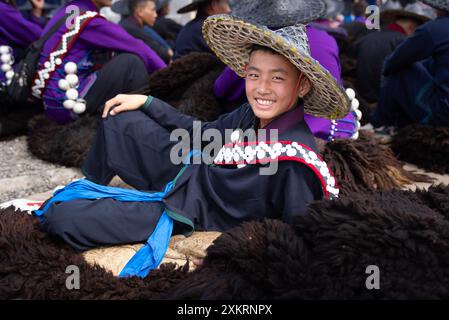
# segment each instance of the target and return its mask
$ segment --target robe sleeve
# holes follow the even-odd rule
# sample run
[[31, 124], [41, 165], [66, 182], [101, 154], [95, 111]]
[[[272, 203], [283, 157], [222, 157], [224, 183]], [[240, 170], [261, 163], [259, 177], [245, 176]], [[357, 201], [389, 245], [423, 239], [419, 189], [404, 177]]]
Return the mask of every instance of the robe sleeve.
[[2, 11], [1, 16], [2, 23], [0, 23], [0, 30], [4, 35], [9, 42], [20, 46], [25, 48], [35, 41], [40, 37], [42, 30], [40, 26], [25, 19], [18, 10], [8, 5], [4, 5]]
[[309, 168], [306, 165], [291, 161], [279, 162], [278, 172], [272, 176], [271, 190], [273, 205], [277, 212], [281, 213], [281, 217], [284, 222], [289, 223], [293, 222], [294, 217], [307, 214], [308, 205], [314, 201], [322, 199], [324, 194], [321, 184], [316, 174]]
[[141, 58], [145, 64], [146, 67], [149, 74], [166, 67], [165, 62], [157, 55], [155, 51], [150, 48], [141, 40], [135, 38], [130, 35], [120, 26], [109, 22], [103, 19], [92, 19], [86, 27], [86, 30], [80, 34], [79, 39], [85, 43], [87, 47], [111, 50], [113, 51], [126, 52], [134, 54]]
[[[180, 128], [190, 131], [193, 129], [193, 122], [198, 119], [191, 116], [184, 114], [160, 99], [149, 96], [146, 102], [142, 108], [143, 112], [154, 120], [160, 125], [168, 130], [172, 130]], [[201, 122], [201, 132], [207, 129], [214, 128], [222, 132], [226, 129], [234, 129], [238, 127], [238, 123], [246, 114], [250, 114], [248, 108], [242, 107], [230, 113], [221, 115], [218, 119], [212, 122]]]
[[432, 38], [425, 26], [417, 29], [412, 36], [408, 38], [396, 48], [396, 50], [386, 59], [383, 74], [387, 76], [402, 70], [414, 63], [425, 59], [431, 56], [434, 46]]

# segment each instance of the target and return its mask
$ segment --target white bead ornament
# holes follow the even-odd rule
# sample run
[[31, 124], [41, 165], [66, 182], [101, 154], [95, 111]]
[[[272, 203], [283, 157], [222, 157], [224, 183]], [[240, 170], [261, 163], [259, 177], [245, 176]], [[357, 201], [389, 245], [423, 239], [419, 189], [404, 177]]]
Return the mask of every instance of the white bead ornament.
[[12, 48], [8, 46], [3, 45], [5, 46], [0, 46], [0, 54], [12, 54]]
[[350, 101], [351, 99], [351, 101], [355, 98], [355, 94], [356, 95], [354, 90], [352, 88], [348, 88], [347, 90], [346, 88], [346, 93]]
[[5, 64], [9, 64], [11, 60], [11, 55], [9, 54], [2, 54], [0, 58], [1, 62]]
[[86, 105], [84, 101], [79, 101], [74, 105], [73, 110], [76, 114], [80, 114], [84, 112], [85, 112], [86, 108]]
[[70, 89], [70, 83], [65, 79], [60, 79], [58, 82], [58, 87], [62, 90], [66, 91]]
[[360, 104], [358, 100], [359, 99], [354, 98], [351, 103], [352, 109], [354, 110], [358, 109]]
[[78, 84], [78, 80], [79, 82], [78, 76], [75, 74], [68, 74], [65, 79], [72, 88], [76, 87]]
[[76, 101], [72, 100], [65, 100], [63, 103], [64, 108], [70, 110], [74, 108], [76, 104]]
[[68, 74], [75, 74], [77, 71], [77, 65], [73, 62], [67, 62], [64, 67], [65, 72]]
[[14, 76], [14, 71], [11, 70], [7, 72], [6, 73], [5, 75], [7, 80], [11, 80]]
[[235, 131], [233, 131], [230, 137], [231, 141], [231, 142], [235, 143], [239, 141], [240, 135], [239, 131], [237, 130]]
[[12, 68], [10, 64], [3, 64], [1, 67], [2, 72], [6, 73], [7, 72], [11, 70]]
[[76, 100], [78, 98], [79, 94], [77, 90], [73, 88], [66, 90], [66, 95], [68, 99], [72, 100]]

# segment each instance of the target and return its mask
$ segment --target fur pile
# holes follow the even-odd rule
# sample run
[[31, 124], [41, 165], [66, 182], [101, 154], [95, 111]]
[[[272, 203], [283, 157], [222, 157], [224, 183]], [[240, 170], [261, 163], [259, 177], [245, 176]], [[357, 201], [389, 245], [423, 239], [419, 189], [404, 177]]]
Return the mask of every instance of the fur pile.
[[[449, 299], [449, 187], [433, 187], [429, 192], [414, 192], [396, 191], [385, 193], [353, 193], [350, 197], [332, 202], [324, 201], [311, 206], [310, 215], [299, 218], [293, 226], [273, 220], [246, 223], [222, 235], [209, 249], [203, 267], [196, 270], [188, 277], [189, 281], [180, 282], [171, 292], [170, 298], [179, 299], [191, 298], [200, 299], [226, 298], [230, 299]], [[380, 271], [380, 290], [368, 290], [365, 284], [371, 273], [366, 274], [366, 268], [372, 265], [378, 266]]]
[[[449, 187], [437, 186], [426, 191], [356, 192], [335, 201], [321, 201], [311, 205], [308, 216], [298, 217], [292, 226], [276, 220], [267, 220], [248, 222], [223, 234], [209, 248], [203, 265], [189, 274], [186, 269], [175, 269], [168, 264], [144, 279], [118, 279], [98, 267], [91, 267], [83, 261], [80, 254], [49, 238], [38, 229], [38, 223], [35, 218], [7, 209], [0, 212], [0, 299], [82, 299], [148, 299], [153, 298], [186, 299], [431, 299], [449, 299]], [[81, 290], [67, 290], [65, 286], [66, 275], [65, 270], [68, 265], [78, 265], [81, 273]], [[378, 266], [380, 271], [380, 290], [369, 290], [365, 287], [368, 275], [365, 268], [372, 265]]]
[[323, 158], [332, 170], [339, 185], [341, 194], [347, 194], [352, 191], [361, 192], [359, 191], [376, 190], [387, 191], [396, 188], [403, 188], [405, 185], [410, 184], [414, 181], [425, 182], [431, 182], [428, 177], [412, 173], [403, 169], [401, 161], [397, 160], [388, 145], [382, 143], [380, 139], [375, 137], [372, 133], [361, 130], [358, 140], [338, 140], [327, 143], [322, 151]]
[[[132, 299], [158, 299], [164, 294], [175, 284], [187, 276], [187, 268], [175, 269], [173, 265], [166, 265], [151, 273], [144, 281], [138, 278], [131, 278], [123, 279], [114, 277], [111, 273], [98, 266], [92, 267], [83, 259], [82, 255], [55, 239], [50, 239], [46, 234], [39, 230], [39, 220], [22, 212], [16, 212], [11, 208], [0, 211], [0, 299]], [[80, 273], [80, 290], [67, 290], [66, 285], [66, 279], [73, 273], [65, 273], [67, 267], [73, 265], [78, 266]]]
[[30, 133], [27, 137], [27, 145], [30, 152], [35, 156], [40, 159], [53, 163], [71, 167], [81, 167], [85, 157], [89, 149], [97, 128], [99, 119], [95, 116], [86, 116], [82, 117], [70, 124], [62, 125], [56, 123], [50, 120], [44, 115], [40, 115], [33, 118], [29, 123]]
[[393, 137], [391, 144], [392, 149], [398, 158], [418, 166], [424, 169], [442, 174], [449, 174], [449, 127], [436, 127], [413, 124], [398, 130]]

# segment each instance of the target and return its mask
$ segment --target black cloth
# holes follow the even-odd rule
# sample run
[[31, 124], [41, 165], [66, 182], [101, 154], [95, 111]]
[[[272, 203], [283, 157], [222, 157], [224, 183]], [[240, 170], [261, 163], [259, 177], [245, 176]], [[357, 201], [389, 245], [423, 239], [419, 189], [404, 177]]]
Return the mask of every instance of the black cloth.
[[379, 100], [382, 70], [385, 59], [394, 51], [396, 47], [406, 39], [405, 35], [399, 32], [388, 29], [386, 29], [379, 32], [373, 32], [363, 37], [355, 44], [357, 59], [357, 75], [356, 88], [362, 97], [369, 102], [376, 102]]
[[173, 59], [173, 61], [191, 52], [207, 52], [212, 53], [212, 50], [208, 46], [206, 42], [203, 37], [202, 31], [202, 27], [203, 23], [207, 17], [203, 15], [198, 14], [196, 18], [185, 25], [178, 34], [176, 40], [175, 49], [175, 53]]
[[127, 53], [122, 53], [109, 60], [98, 72], [97, 79], [87, 93], [85, 99], [87, 102], [87, 108], [86, 113], [91, 114], [102, 112], [105, 102], [119, 94], [132, 92], [141, 88], [147, 85], [149, 77], [143, 61], [138, 56]]
[[136, 38], [141, 40], [148, 46], [155, 51], [160, 58], [167, 64], [170, 62], [170, 57], [167, 49], [155, 40], [149, 35], [144, 31], [143, 27], [139, 26], [137, 22], [134, 17], [130, 16], [120, 21], [120, 25], [131, 35]]
[[[290, 223], [294, 216], [306, 214], [308, 203], [323, 198], [323, 191], [319, 179], [308, 166], [292, 161], [280, 161], [276, 173], [272, 175], [260, 175], [261, 165], [248, 165], [243, 168], [208, 165], [203, 163], [188, 165], [178, 179], [175, 186], [163, 199], [164, 207], [175, 221], [176, 230], [186, 233], [194, 230], [224, 231], [246, 221], [267, 217], [281, 219]], [[179, 172], [181, 165], [173, 165], [170, 159], [170, 150], [178, 141], [169, 141], [170, 131], [180, 127], [193, 133], [193, 118], [183, 114], [155, 97], [145, 112], [140, 111], [126, 112], [106, 119], [101, 126], [83, 167], [86, 177], [98, 183], [107, 183], [116, 174], [129, 184], [137, 189], [160, 191], [165, 184], [173, 179]], [[149, 211], [158, 218], [162, 210], [159, 204], [148, 203], [137, 206], [132, 203], [123, 203], [117, 204], [113, 201], [83, 200], [51, 205], [51, 214], [46, 217], [46, 228], [52, 234], [67, 239], [72, 246], [79, 249], [103, 243], [112, 244], [114, 238], [120, 244], [124, 238], [129, 242], [140, 241], [153, 231], [132, 233], [133, 227], [128, 224], [139, 222], [140, 218], [135, 220], [122, 219], [121, 215], [127, 216], [129, 210], [136, 216], [147, 217]], [[200, 134], [205, 130], [215, 128], [225, 136], [225, 130], [240, 128], [244, 130], [255, 127], [258, 123], [250, 107], [246, 104], [229, 114], [223, 115], [214, 122], [202, 123]], [[299, 122], [279, 135], [279, 140], [290, 140], [302, 143], [318, 152], [313, 136], [304, 120]], [[151, 229], [154, 223], [154, 217], [149, 219], [145, 226], [136, 226], [137, 230], [144, 228]], [[91, 228], [91, 218], [96, 228]], [[85, 239], [96, 239], [89, 242]]]
[[439, 126], [449, 126], [449, 17], [440, 17], [432, 21], [426, 23], [416, 29], [413, 35], [403, 42], [385, 62], [384, 73], [387, 80], [381, 91], [381, 98], [371, 120], [374, 126], [388, 125], [403, 126], [412, 123], [418, 123]]
[[368, 29], [365, 23], [360, 22], [356, 21], [354, 21], [343, 25], [342, 27], [346, 30], [351, 41], [357, 41], [368, 34], [373, 32], [377, 32], [377, 30], [375, 29]]

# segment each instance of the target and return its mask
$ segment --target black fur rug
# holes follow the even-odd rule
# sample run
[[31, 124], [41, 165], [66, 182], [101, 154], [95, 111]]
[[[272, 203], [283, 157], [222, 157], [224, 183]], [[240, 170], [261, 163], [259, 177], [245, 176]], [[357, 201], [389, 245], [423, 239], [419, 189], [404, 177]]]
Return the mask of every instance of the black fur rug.
[[390, 147], [377, 138], [371, 133], [367, 131], [361, 130], [358, 140], [338, 140], [325, 144], [321, 151], [323, 158], [329, 166], [334, 174], [339, 185], [341, 194], [347, 194], [352, 191], [371, 191], [376, 190], [387, 191], [395, 188], [399, 189], [414, 182], [432, 182], [432, 180], [426, 176], [412, 173], [403, 169], [403, 163], [395, 157]]
[[449, 127], [434, 127], [423, 125], [409, 125], [397, 131], [392, 140], [391, 145], [392, 148], [398, 158], [418, 166], [427, 170], [443, 174], [449, 174]]
[[[80, 255], [56, 241], [50, 239], [38, 229], [38, 221], [30, 216], [7, 209], [0, 212], [0, 299], [110, 299], [149, 299], [153, 298], [174, 299], [419, 299], [449, 299], [449, 187], [439, 186], [426, 191], [412, 192], [406, 191], [355, 193], [336, 201], [322, 201], [311, 205], [308, 216], [300, 217], [292, 226], [273, 219], [249, 222], [222, 234], [209, 249], [203, 265], [189, 274], [186, 269], [174, 269], [170, 264], [144, 278], [117, 279], [101, 268], [88, 266]], [[81, 283], [79, 290], [67, 290], [65, 286], [67, 276], [65, 272], [67, 265], [76, 265], [80, 267]], [[366, 273], [367, 266], [377, 266], [379, 270], [379, 289], [368, 290], [366, 286], [367, 279], [372, 273]]]

